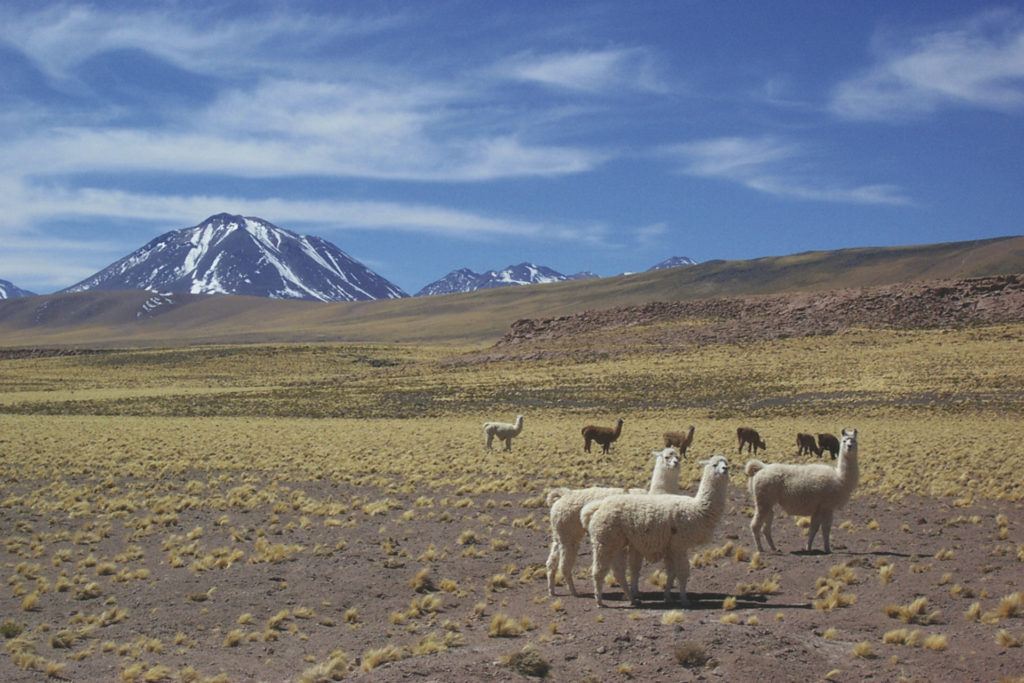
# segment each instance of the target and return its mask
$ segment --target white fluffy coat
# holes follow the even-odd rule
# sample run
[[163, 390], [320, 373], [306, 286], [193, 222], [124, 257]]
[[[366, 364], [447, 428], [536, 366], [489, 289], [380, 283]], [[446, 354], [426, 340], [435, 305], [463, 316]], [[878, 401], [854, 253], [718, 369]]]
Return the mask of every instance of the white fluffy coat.
[[686, 588], [689, 572], [688, 550], [708, 542], [724, 512], [728, 485], [728, 461], [724, 456], [716, 455], [706, 461], [696, 496], [672, 495], [615, 495], [586, 506], [581, 513], [581, 521], [588, 528], [593, 547], [592, 574], [596, 601], [603, 606], [603, 580], [610, 568], [629, 600], [637, 602], [639, 595], [634, 587], [626, 583], [625, 570], [627, 547], [629, 552], [631, 573], [636, 577], [643, 559], [650, 561], [664, 560], [667, 579], [664, 595], [666, 603], [671, 603], [671, 588], [677, 581], [680, 603], [687, 606]]
[[580, 543], [586, 532], [580, 520], [580, 512], [586, 504], [613, 495], [631, 493], [639, 494], [650, 493], [664, 493], [673, 494], [679, 492], [678, 483], [680, 455], [674, 448], [667, 448], [662, 451], [654, 451], [655, 463], [648, 490], [605, 487], [594, 487], [579, 489], [557, 488], [548, 493], [546, 501], [551, 506], [550, 519], [552, 538], [550, 552], [546, 563], [549, 594], [555, 596], [556, 573], [560, 572], [572, 595], [578, 594], [571, 575], [578, 555]]
[[523, 428], [523, 416], [518, 414], [515, 423], [497, 422], [488, 422], [484, 423], [484, 431], [486, 439], [486, 448], [492, 449], [492, 442], [495, 436], [505, 442], [505, 451], [511, 451], [511, 440], [520, 434]]
[[811, 551], [816, 533], [821, 529], [826, 553], [830, 553], [830, 533], [835, 510], [846, 504], [859, 480], [859, 471], [857, 455], [857, 430], [843, 429], [836, 467], [820, 463], [798, 465], [777, 463], [767, 465], [759, 460], [749, 460], [744, 470], [749, 478], [748, 486], [755, 505], [755, 513], [750, 526], [758, 551], [762, 550], [761, 535], [762, 531], [771, 549], [777, 551], [770, 531], [776, 503], [788, 514], [810, 516], [811, 522], [806, 551]]

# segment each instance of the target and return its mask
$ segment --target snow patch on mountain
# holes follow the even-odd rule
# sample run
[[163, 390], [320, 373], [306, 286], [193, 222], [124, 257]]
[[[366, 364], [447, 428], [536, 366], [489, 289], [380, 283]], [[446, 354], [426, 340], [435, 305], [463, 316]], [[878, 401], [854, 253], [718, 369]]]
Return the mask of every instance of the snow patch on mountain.
[[525, 262], [517, 265], [511, 265], [501, 270], [491, 270], [484, 273], [477, 273], [467, 268], [453, 271], [441, 279], [429, 284], [417, 292], [416, 296], [425, 296], [468, 292], [501, 287], [527, 285], [568, 280], [567, 276], [547, 267]]
[[9, 281], [0, 279], [0, 299], [14, 298], [28, 296], [34, 296], [36, 293], [19, 288]]
[[301, 235], [278, 227], [260, 218], [238, 216], [224, 213], [212, 216], [199, 225], [165, 233], [141, 248], [64, 291], [143, 289], [167, 293], [228, 294], [321, 301], [357, 301], [407, 297], [406, 293], [331, 243], [317, 236]]

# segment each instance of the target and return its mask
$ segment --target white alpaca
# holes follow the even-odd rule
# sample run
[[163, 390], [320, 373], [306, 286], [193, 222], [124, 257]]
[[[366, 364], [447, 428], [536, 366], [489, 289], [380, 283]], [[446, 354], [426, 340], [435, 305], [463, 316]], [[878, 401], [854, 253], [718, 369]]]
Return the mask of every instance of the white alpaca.
[[836, 467], [821, 463], [797, 465], [776, 463], [767, 465], [759, 460], [749, 460], [745, 468], [750, 492], [755, 504], [755, 514], [750, 526], [758, 551], [762, 550], [761, 536], [762, 528], [771, 550], [777, 551], [771, 533], [775, 504], [779, 505], [787, 514], [811, 516], [811, 523], [806, 550], [811, 551], [814, 538], [820, 527], [824, 541], [824, 552], [830, 553], [830, 533], [835, 510], [846, 504], [858, 482], [859, 476], [857, 453], [857, 430], [843, 429]]
[[650, 561], [664, 560], [667, 577], [664, 598], [670, 604], [672, 584], [678, 581], [679, 599], [687, 607], [686, 586], [689, 574], [689, 549], [707, 543], [724, 512], [728, 485], [728, 461], [724, 456], [714, 455], [706, 461], [697, 494], [693, 497], [681, 495], [615, 495], [585, 506], [581, 513], [581, 519], [589, 531], [593, 548], [592, 574], [596, 601], [602, 606], [604, 578], [610, 567], [629, 600], [635, 603], [639, 598], [639, 592], [625, 581], [627, 546], [632, 575], [637, 576], [643, 559]]
[[580, 511], [586, 504], [612, 495], [628, 493], [678, 493], [680, 454], [673, 448], [667, 448], [660, 451], [654, 451], [655, 463], [648, 490], [604, 487], [594, 487], [579, 489], [558, 488], [548, 492], [547, 503], [551, 506], [550, 519], [552, 535], [551, 549], [546, 563], [549, 594], [555, 595], [556, 574], [560, 571], [572, 595], [578, 595], [571, 574], [576, 561], [580, 543], [585, 533], [585, 529], [580, 520]]
[[485, 422], [483, 427], [486, 438], [486, 448], [492, 449], [492, 442], [495, 436], [505, 442], [505, 451], [511, 451], [511, 440], [522, 432], [523, 424], [523, 416], [518, 414], [515, 423], [495, 422]]

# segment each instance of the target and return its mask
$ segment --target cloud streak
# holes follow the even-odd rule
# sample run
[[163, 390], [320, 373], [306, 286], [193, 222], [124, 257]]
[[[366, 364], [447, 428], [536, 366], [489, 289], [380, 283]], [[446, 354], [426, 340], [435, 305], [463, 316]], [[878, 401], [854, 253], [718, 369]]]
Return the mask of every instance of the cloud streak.
[[831, 111], [843, 117], [861, 120], [911, 119], [946, 107], [966, 107], [1017, 113], [1024, 111], [1024, 21], [1019, 13], [1009, 10], [997, 10], [979, 14], [960, 27], [938, 30], [913, 38], [908, 47], [888, 46], [879, 48], [879, 60], [874, 66], [836, 86], [830, 102]]
[[563, 52], [539, 55], [530, 53], [518, 55], [499, 64], [495, 71], [511, 79], [543, 85], [547, 87], [592, 93], [609, 93], [625, 89], [631, 91], [665, 92], [667, 88], [656, 75], [653, 58], [648, 51], [640, 48], [594, 51]]
[[897, 186], [889, 184], [850, 186], [824, 184], [819, 180], [811, 181], [791, 169], [803, 156], [800, 146], [770, 137], [723, 137], [692, 142], [665, 148], [664, 153], [680, 163], [682, 172], [688, 175], [733, 182], [755, 191], [784, 198], [812, 201], [858, 204], [891, 205], [908, 205], [912, 203]]

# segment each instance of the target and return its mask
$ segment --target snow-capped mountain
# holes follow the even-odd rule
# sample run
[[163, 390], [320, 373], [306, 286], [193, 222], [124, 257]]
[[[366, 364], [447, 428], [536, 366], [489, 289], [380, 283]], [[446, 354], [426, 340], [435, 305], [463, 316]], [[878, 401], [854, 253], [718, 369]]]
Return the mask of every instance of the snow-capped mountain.
[[581, 271], [571, 275], [566, 276], [566, 280], [572, 281], [577, 280], [596, 279], [600, 277], [600, 276], [590, 271]]
[[659, 263], [649, 268], [648, 271], [652, 271], [680, 266], [698, 265], [696, 261], [688, 257], [684, 257], [674, 256]]
[[351, 257], [331, 243], [319, 237], [296, 234], [258, 218], [237, 216], [223, 213], [210, 217], [199, 225], [165, 233], [134, 252], [64, 291], [144, 289], [160, 292], [181, 292], [197, 294], [228, 294], [325, 301], [351, 301], [408, 297], [404, 291]]
[[12, 283], [6, 280], [0, 279], [0, 299], [14, 298], [28, 296], [32, 296], [36, 293], [19, 288]]
[[425, 296], [476, 291], [486, 289], [561, 281], [568, 279], [565, 275], [546, 267], [527, 263], [521, 263], [498, 271], [492, 270], [479, 274], [465, 268], [453, 271], [441, 279], [429, 284], [419, 291], [415, 296]]

